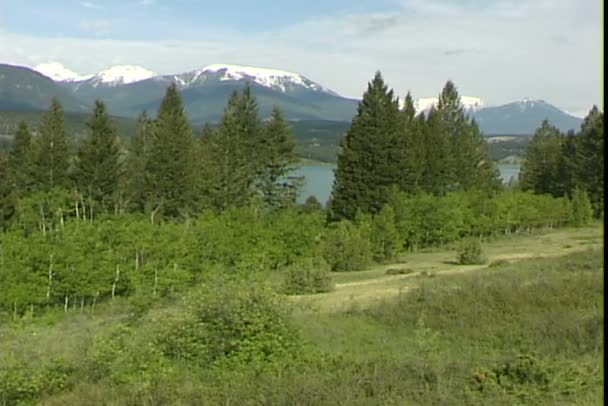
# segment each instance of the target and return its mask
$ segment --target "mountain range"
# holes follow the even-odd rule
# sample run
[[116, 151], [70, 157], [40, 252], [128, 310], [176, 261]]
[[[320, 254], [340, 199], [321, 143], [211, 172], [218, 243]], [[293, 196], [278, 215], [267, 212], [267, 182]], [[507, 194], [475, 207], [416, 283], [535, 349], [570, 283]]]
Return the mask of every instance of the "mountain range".
[[[58, 97], [66, 111], [83, 112], [89, 111], [95, 99], [101, 99], [106, 102], [111, 113], [118, 116], [135, 117], [144, 110], [153, 113], [158, 109], [166, 88], [171, 83], [175, 83], [181, 90], [186, 109], [193, 123], [217, 122], [220, 118], [230, 95], [249, 83], [257, 99], [261, 117], [268, 117], [275, 106], [280, 107], [285, 116], [292, 121], [307, 120], [322, 120], [350, 122], [357, 110], [358, 100], [344, 97], [329, 89], [299, 74], [274, 69], [218, 64], [180, 74], [160, 75], [141, 67], [128, 65], [115, 66], [93, 75], [80, 75], [57, 63], [37, 65], [34, 69], [0, 63], [0, 110], [46, 110], [52, 97]], [[461, 100], [468, 113], [476, 119], [485, 134], [532, 134], [545, 118], [563, 131], [579, 129], [582, 120], [563, 111], [545, 101], [526, 99], [499, 106], [485, 106], [483, 101], [477, 97], [462, 96]], [[436, 98], [425, 98], [415, 101], [418, 112], [426, 110], [436, 103]]]

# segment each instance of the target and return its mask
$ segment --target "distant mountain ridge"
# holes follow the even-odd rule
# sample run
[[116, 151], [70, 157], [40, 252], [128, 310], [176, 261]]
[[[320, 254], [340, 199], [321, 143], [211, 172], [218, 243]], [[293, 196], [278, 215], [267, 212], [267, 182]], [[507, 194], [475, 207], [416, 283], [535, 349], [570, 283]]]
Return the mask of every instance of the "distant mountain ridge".
[[[0, 110], [37, 110], [46, 109], [52, 96], [58, 96], [66, 110], [80, 112], [90, 109], [96, 99], [105, 100], [111, 113], [118, 116], [135, 117], [145, 110], [153, 114], [157, 111], [167, 86], [175, 82], [182, 92], [186, 110], [194, 124], [219, 122], [228, 99], [233, 92], [242, 90], [248, 82], [257, 98], [260, 113], [263, 118], [269, 117], [273, 107], [279, 106], [288, 120], [321, 120], [350, 122], [357, 111], [358, 100], [344, 97], [322, 85], [296, 73], [275, 69], [223, 64], [216, 64], [187, 72], [162, 76], [139, 66], [125, 65], [111, 67], [93, 75], [82, 76], [58, 63], [49, 63], [36, 66], [43, 74], [29, 68], [0, 64]], [[527, 99], [499, 106], [486, 106], [480, 97], [462, 96], [461, 100], [465, 109], [479, 124], [483, 132], [488, 135], [503, 134], [517, 135], [532, 134], [545, 119], [563, 131], [578, 130], [583, 119], [573, 116], [542, 100]], [[437, 98], [420, 98], [415, 103], [418, 112], [425, 111], [437, 103]]]

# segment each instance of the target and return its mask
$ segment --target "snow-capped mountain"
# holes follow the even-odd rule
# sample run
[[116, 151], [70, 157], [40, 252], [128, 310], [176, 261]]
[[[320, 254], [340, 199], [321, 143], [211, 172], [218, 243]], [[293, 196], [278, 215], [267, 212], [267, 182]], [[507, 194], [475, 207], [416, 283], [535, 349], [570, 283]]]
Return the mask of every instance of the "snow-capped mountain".
[[255, 83], [262, 86], [285, 93], [292, 90], [301, 89], [324, 92], [336, 96], [340, 95], [298, 74], [282, 70], [256, 67], [222, 64], [213, 64], [200, 69], [180, 74], [163, 76], [162, 79], [175, 81], [182, 88], [199, 86], [211, 79], [222, 82], [238, 81]]
[[[483, 108], [485, 105], [484, 101], [480, 97], [465, 96], [461, 96], [461, 103], [466, 111], [476, 111]], [[419, 98], [413, 103], [417, 113], [426, 112], [432, 108], [437, 106], [439, 99], [436, 97], [429, 98]]]
[[55, 81], [61, 81], [72, 82], [85, 80], [90, 78], [94, 75], [81, 75], [67, 68], [59, 62], [49, 62], [47, 63], [39, 64], [32, 68], [34, 70]]
[[111, 86], [116, 86], [134, 83], [142, 81], [156, 76], [156, 73], [139, 66], [127, 65], [120, 65], [118, 66], [113, 66], [100, 72], [85, 81], [90, 82], [94, 88], [100, 85]]
[[533, 134], [543, 120], [547, 120], [553, 125], [563, 131], [574, 130], [578, 130], [582, 122], [580, 118], [571, 115], [565, 112], [541, 99], [524, 98], [520, 100], [498, 106], [487, 107], [475, 112], [473, 115], [482, 130], [487, 134]]

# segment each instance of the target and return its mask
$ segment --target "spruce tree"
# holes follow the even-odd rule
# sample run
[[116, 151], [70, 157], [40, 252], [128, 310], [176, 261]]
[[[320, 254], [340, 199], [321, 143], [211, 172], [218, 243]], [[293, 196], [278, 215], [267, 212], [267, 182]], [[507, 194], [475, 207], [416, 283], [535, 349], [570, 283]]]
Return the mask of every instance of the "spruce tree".
[[449, 164], [450, 168], [448, 190], [493, 189], [497, 189], [501, 184], [498, 172], [490, 158], [486, 142], [475, 121], [468, 118], [461, 103], [460, 96], [453, 82], [448, 81], [439, 96], [437, 111], [442, 122], [441, 129], [445, 132], [450, 145], [450, 151]]
[[126, 163], [126, 177], [124, 175], [123, 192], [126, 197], [127, 195], [128, 205], [138, 211], [144, 211], [150, 193], [147, 189], [147, 176], [146, 167], [150, 151], [151, 142], [154, 132], [154, 122], [148, 115], [145, 110], [138, 116], [136, 131], [129, 145]]
[[231, 207], [237, 207], [246, 206], [252, 200], [252, 187], [255, 175], [249, 153], [252, 146], [245, 136], [241, 119], [243, 115], [239, 113], [242, 103], [238, 93], [234, 92], [231, 96], [225, 109], [219, 128], [215, 130], [207, 129], [207, 133], [203, 138], [203, 154], [209, 161], [207, 167], [207, 179], [205, 183], [206, 193], [211, 207], [221, 210]]
[[14, 188], [18, 195], [22, 196], [26, 194], [31, 190], [32, 184], [31, 176], [32, 170], [31, 164], [32, 156], [31, 148], [32, 146], [32, 135], [25, 121], [20, 121], [14, 139], [12, 149], [9, 156], [8, 165], [8, 171], [10, 171], [10, 176], [14, 184]]
[[550, 124], [545, 119], [536, 131], [531, 141], [528, 146], [525, 160], [522, 166], [520, 177], [520, 183], [523, 190], [530, 190], [540, 194], [551, 194], [555, 196], [560, 196], [563, 191], [559, 177], [560, 163], [562, 159], [562, 149], [563, 137], [558, 129]]
[[147, 182], [146, 190], [149, 194], [148, 209], [153, 216], [157, 214], [170, 217], [187, 217], [193, 213], [197, 207], [195, 162], [193, 133], [183, 106], [182, 98], [175, 84], [171, 84], [168, 88], [161, 104], [150, 144], [149, 158], [146, 162]]
[[399, 184], [401, 175], [399, 161], [400, 150], [394, 146], [399, 144], [401, 118], [397, 101], [378, 72], [370, 83], [358, 107], [358, 111], [348, 132], [341, 142], [341, 149], [339, 153], [332, 193], [331, 214], [334, 219], [354, 219], [358, 210], [372, 214], [379, 212], [388, 199], [389, 191]]
[[67, 187], [69, 184], [68, 172], [69, 168], [69, 157], [67, 137], [65, 129], [63, 108], [57, 98], [53, 98], [48, 112], [43, 118], [38, 137], [33, 141], [32, 168], [32, 173], [33, 189], [37, 191], [47, 191], [55, 187]]
[[96, 100], [93, 112], [93, 116], [87, 124], [90, 134], [83, 140], [78, 152], [78, 157], [74, 174], [75, 182], [80, 192], [90, 201], [94, 202], [96, 206], [108, 210], [118, 203], [118, 191], [120, 179], [123, 174], [123, 169], [120, 146], [117, 132], [110, 120], [105, 103]]
[[0, 154], [0, 231], [8, 227], [11, 219], [14, 215], [16, 210], [16, 200], [14, 184], [9, 166], [8, 161], [4, 155]]
[[424, 170], [424, 141], [420, 122], [416, 117], [416, 112], [411, 94], [408, 92], [405, 98], [401, 115], [402, 121], [401, 134], [395, 146], [398, 154], [397, 161], [400, 167], [400, 175], [399, 190], [413, 193], [420, 189]]
[[284, 119], [279, 109], [275, 108], [272, 113], [272, 117], [263, 130], [264, 135], [258, 148], [264, 159], [260, 163], [260, 169], [257, 176], [256, 187], [266, 205], [272, 208], [286, 207], [294, 204], [300, 191], [302, 182], [300, 178], [291, 175], [298, 162], [298, 158], [295, 151], [296, 145], [295, 138], [288, 124]]
[[443, 194], [447, 191], [452, 179], [451, 174], [451, 155], [450, 143], [446, 132], [444, 128], [444, 122], [440, 117], [439, 113], [432, 107], [427, 118], [422, 113], [418, 118], [418, 122], [421, 129], [423, 150], [423, 161], [421, 165], [423, 169], [420, 184], [421, 189], [426, 192], [438, 195]]
[[590, 197], [596, 216], [603, 214], [604, 200], [604, 115], [595, 105], [585, 118], [581, 128], [577, 153], [575, 161], [576, 171], [576, 182], [590, 194]]

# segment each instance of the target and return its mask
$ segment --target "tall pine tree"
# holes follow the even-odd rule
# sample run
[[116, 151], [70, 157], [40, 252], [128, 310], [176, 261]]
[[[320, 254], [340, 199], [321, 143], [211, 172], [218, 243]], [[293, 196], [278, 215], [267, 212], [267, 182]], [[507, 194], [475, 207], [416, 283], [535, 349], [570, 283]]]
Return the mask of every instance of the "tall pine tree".
[[32, 135], [28, 126], [24, 120], [18, 124], [18, 128], [14, 138], [12, 149], [9, 156], [8, 168], [16, 193], [21, 196], [26, 194], [32, 189], [32, 181], [31, 177], [32, 169], [31, 165], [32, 155], [31, 149], [32, 145]]
[[562, 159], [562, 146], [564, 138], [558, 129], [550, 124], [546, 119], [536, 131], [531, 141], [528, 146], [525, 160], [522, 166], [520, 177], [520, 183], [523, 190], [530, 190], [540, 194], [551, 194], [555, 196], [561, 196], [563, 193], [562, 180], [559, 176], [560, 172], [560, 166]]
[[148, 190], [146, 166], [150, 152], [150, 148], [154, 131], [154, 122], [148, 115], [145, 110], [138, 116], [136, 131], [130, 142], [126, 162], [126, 173], [124, 177], [123, 187], [123, 195], [126, 196], [128, 206], [138, 211], [144, 211], [148, 197], [150, 194]]
[[460, 96], [453, 82], [448, 81], [439, 96], [437, 111], [442, 122], [441, 129], [445, 132], [450, 145], [450, 152], [449, 163], [450, 169], [448, 190], [493, 189], [499, 188], [501, 184], [498, 171], [490, 158], [488, 148], [484, 138], [475, 121], [468, 118], [461, 103]]
[[98, 100], [95, 104], [92, 117], [88, 123], [89, 135], [83, 140], [78, 152], [78, 157], [74, 174], [74, 179], [80, 193], [86, 196], [87, 200], [94, 202], [97, 207], [106, 210], [116, 208], [119, 201], [118, 195], [120, 182], [123, 172], [123, 167], [121, 157], [121, 151], [117, 132], [109, 117], [105, 103]]
[[247, 206], [255, 194], [256, 182], [263, 174], [267, 159], [265, 155], [270, 152], [265, 146], [265, 135], [264, 128], [258, 116], [257, 103], [250, 87], [246, 86], [242, 94], [235, 92], [230, 97], [220, 124], [217, 129], [206, 128], [202, 143], [201, 154], [209, 160], [206, 169], [206, 178], [203, 182], [205, 193], [211, 207], [221, 210], [231, 207]]
[[197, 210], [195, 159], [194, 149], [195, 143], [191, 127], [184, 109], [181, 96], [175, 84], [171, 84], [168, 88], [161, 104], [150, 144], [150, 153], [146, 163], [148, 201], [149, 205], [148, 209], [153, 216], [157, 214], [162, 216], [187, 218]]
[[594, 105], [582, 124], [580, 133], [579, 146], [576, 156], [576, 182], [589, 193], [592, 205], [597, 216], [603, 214], [604, 200], [604, 114]]
[[295, 138], [288, 124], [284, 119], [279, 109], [275, 108], [272, 113], [272, 117], [263, 130], [264, 135], [258, 148], [263, 159], [260, 163], [260, 168], [258, 172], [256, 189], [268, 207], [275, 208], [290, 206], [295, 203], [301, 187], [301, 180], [291, 174], [299, 161], [295, 151], [296, 145]]
[[47, 191], [55, 187], [67, 187], [69, 183], [68, 173], [70, 160], [69, 156], [67, 136], [65, 131], [64, 114], [62, 106], [57, 98], [53, 98], [48, 112], [43, 118], [38, 137], [36, 137], [33, 143], [32, 166], [32, 175], [33, 189], [37, 191]]
[[341, 144], [332, 192], [331, 214], [334, 219], [354, 219], [357, 211], [374, 214], [380, 211], [387, 201], [391, 189], [398, 186], [401, 177], [399, 161], [400, 151], [394, 146], [399, 144], [399, 138], [401, 134], [401, 122], [398, 102], [393, 95], [378, 72], [370, 83], [358, 107], [358, 112]]

